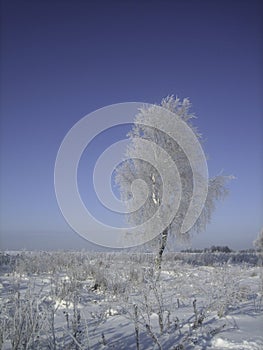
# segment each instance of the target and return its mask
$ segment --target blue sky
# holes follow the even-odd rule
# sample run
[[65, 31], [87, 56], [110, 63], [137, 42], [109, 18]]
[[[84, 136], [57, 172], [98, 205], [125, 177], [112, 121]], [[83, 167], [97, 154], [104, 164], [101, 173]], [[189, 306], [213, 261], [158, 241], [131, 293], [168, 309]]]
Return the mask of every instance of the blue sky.
[[[92, 111], [110, 104], [133, 101], [156, 103], [169, 94], [190, 98], [198, 118], [195, 123], [205, 138], [204, 148], [209, 157], [208, 164], [210, 176], [216, 175], [223, 169], [225, 174], [233, 174], [238, 178], [229, 184], [230, 193], [226, 200], [219, 204], [207, 231], [193, 239], [193, 247], [227, 244], [234, 249], [250, 247], [263, 222], [262, 106], [262, 2], [257, 0], [207, 1], [86, 1], [12, 1], [2, 1], [1, 119], [1, 201], [0, 248], [5, 249], [41, 249], [88, 248], [92, 246], [71, 230], [61, 214], [56, 201], [53, 182], [55, 160], [59, 146], [69, 129], [80, 119]], [[98, 141], [93, 151], [93, 159], [103, 143]], [[121, 131], [116, 129], [114, 137], [119, 138]], [[99, 215], [100, 208], [93, 204]]]

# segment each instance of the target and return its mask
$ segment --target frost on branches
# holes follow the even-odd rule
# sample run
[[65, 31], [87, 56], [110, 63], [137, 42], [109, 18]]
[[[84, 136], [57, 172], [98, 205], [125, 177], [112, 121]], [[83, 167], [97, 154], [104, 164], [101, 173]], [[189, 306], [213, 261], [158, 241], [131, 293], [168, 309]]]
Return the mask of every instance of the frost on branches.
[[262, 228], [257, 237], [255, 241], [253, 242], [256, 249], [257, 249], [261, 252], [263, 253], [263, 228]]
[[[223, 198], [227, 193], [225, 183], [231, 177], [221, 175], [208, 179], [206, 195], [203, 206], [191, 228], [186, 232], [182, 229], [185, 217], [193, 196], [194, 176], [197, 183], [204, 181], [202, 174], [193, 174], [191, 162], [198, 164], [198, 159], [190, 160], [177, 141], [182, 135], [177, 131], [177, 140], [162, 131], [166, 126], [171, 130], [175, 129], [176, 121], [183, 121], [191, 130], [197, 140], [202, 142], [202, 136], [192, 124], [192, 119], [196, 117], [190, 111], [191, 104], [187, 98], [182, 100], [169, 96], [161, 101], [161, 105], [145, 105], [135, 117], [133, 128], [128, 135], [130, 143], [126, 150], [126, 159], [120, 164], [116, 171], [115, 181], [119, 187], [122, 200], [126, 201], [127, 209], [127, 222], [133, 226], [138, 226], [146, 222], [144, 235], [148, 236], [153, 229], [150, 218], [157, 214], [160, 226], [164, 225], [163, 229], [153, 241], [158, 247], [157, 263], [160, 270], [161, 266], [162, 255], [167, 245], [172, 244], [175, 238], [188, 239], [192, 233], [204, 231], [211, 218], [217, 200]], [[168, 199], [164, 202], [163, 197], [164, 193], [168, 193]], [[182, 141], [186, 144], [189, 140], [185, 139]], [[149, 120], [152, 126], [149, 128]], [[173, 215], [170, 219], [171, 212]], [[169, 224], [165, 223], [169, 220]]]

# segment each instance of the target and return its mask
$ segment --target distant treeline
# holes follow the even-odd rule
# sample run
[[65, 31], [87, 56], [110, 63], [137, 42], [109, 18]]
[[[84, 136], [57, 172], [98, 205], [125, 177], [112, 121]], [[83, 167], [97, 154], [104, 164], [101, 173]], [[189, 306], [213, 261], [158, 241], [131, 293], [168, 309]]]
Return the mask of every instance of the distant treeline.
[[[230, 253], [235, 251], [231, 249], [227, 246], [214, 246], [214, 245], [209, 248], [197, 249], [188, 248], [188, 249], [181, 250], [182, 253], [215, 253], [217, 252]], [[256, 251], [253, 249], [247, 249], [245, 250], [240, 250], [237, 252], [242, 253], [253, 253]]]
[[[65, 251], [52, 251], [48, 252], [42, 251], [36, 252], [32, 251], [0, 252], [0, 273], [9, 273], [14, 272], [20, 274], [62, 273], [73, 266], [86, 268], [88, 270], [94, 270], [94, 265], [105, 266], [111, 266], [115, 264], [127, 264], [144, 266], [146, 268], [155, 264], [155, 253], [148, 253], [138, 252], [134, 253], [122, 252], [105, 252]], [[167, 252], [164, 256], [164, 263], [169, 265], [176, 261], [186, 264], [190, 264], [194, 266], [216, 266], [226, 264], [247, 264], [251, 266], [262, 265], [263, 256], [255, 250], [251, 249], [239, 251], [232, 251], [228, 246], [212, 246], [211, 248], [199, 249], [189, 249], [178, 252]]]

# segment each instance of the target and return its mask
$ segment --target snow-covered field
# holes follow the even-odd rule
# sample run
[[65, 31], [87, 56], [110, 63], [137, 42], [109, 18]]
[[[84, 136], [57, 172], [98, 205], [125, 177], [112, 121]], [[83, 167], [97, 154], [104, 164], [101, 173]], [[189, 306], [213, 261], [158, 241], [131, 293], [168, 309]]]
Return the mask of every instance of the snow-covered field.
[[263, 287], [263, 277], [262, 268], [254, 255], [248, 259], [236, 254], [237, 260], [230, 255], [228, 260], [219, 255], [202, 255], [194, 257], [190, 254], [167, 254], [164, 260], [162, 272], [158, 281], [155, 273], [153, 256], [149, 254], [66, 252], [2, 252], [0, 255], [1, 269], [0, 349], [164, 349], [263, 349], [263, 305], [262, 301]]

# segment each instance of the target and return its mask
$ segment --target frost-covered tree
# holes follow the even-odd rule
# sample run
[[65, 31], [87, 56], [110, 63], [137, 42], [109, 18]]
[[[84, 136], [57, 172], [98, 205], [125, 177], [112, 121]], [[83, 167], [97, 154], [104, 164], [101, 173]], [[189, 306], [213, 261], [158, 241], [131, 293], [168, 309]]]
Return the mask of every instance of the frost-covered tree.
[[263, 252], [263, 228], [262, 228], [258, 235], [256, 239], [253, 243], [254, 243], [255, 248], [262, 252]]
[[[161, 269], [162, 256], [168, 242], [173, 242], [174, 238], [189, 238], [193, 232], [202, 232], [211, 219], [211, 215], [215, 208], [215, 202], [227, 194], [225, 184], [229, 177], [220, 175], [210, 179], [206, 179], [207, 184], [204, 202], [195, 221], [187, 231], [183, 230], [184, 222], [194, 191], [194, 183], [206, 183], [203, 174], [193, 170], [191, 162], [198, 164], [198, 159], [191, 160], [185, 151], [177, 140], [185, 135], [177, 134], [177, 139], [164, 132], [163, 129], [172, 130], [177, 127], [179, 121], [188, 127], [199, 142], [203, 139], [191, 122], [194, 117], [190, 110], [191, 105], [188, 99], [179, 100], [171, 95], [161, 101], [161, 105], [144, 105], [135, 117], [133, 128], [128, 135], [130, 143], [126, 151], [127, 159], [120, 164], [116, 171], [115, 181], [120, 189], [121, 198], [126, 201], [128, 211], [127, 218], [129, 223], [134, 226], [139, 225], [146, 222], [144, 235], [150, 235], [156, 223], [150, 220], [153, 215], [158, 216], [162, 230], [157, 237], [158, 248], [157, 265]], [[198, 193], [194, 195], [201, 198], [204, 193]], [[186, 144], [187, 140], [182, 139], [182, 143]], [[175, 211], [174, 216], [168, 216]], [[194, 205], [192, 211], [197, 210]], [[196, 156], [191, 154], [192, 159]], [[147, 183], [147, 190], [144, 188]], [[162, 196], [166, 196], [165, 201]]]

